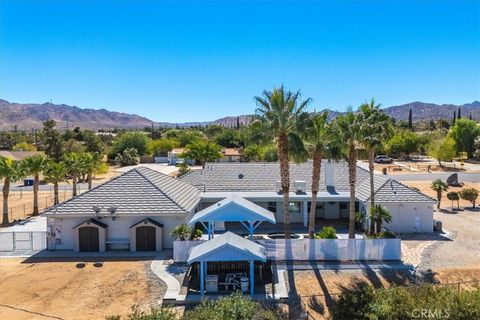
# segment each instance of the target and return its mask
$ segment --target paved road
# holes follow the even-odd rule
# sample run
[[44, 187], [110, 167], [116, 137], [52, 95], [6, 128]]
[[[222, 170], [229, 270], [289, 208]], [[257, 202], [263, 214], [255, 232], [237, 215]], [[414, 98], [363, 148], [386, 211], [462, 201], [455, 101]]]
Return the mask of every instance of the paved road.
[[[437, 179], [447, 180], [445, 179], [453, 173], [427, 173], [423, 174], [400, 174], [390, 175], [389, 177], [398, 181], [431, 181]], [[474, 182], [480, 182], [480, 173], [458, 173], [459, 181]]]

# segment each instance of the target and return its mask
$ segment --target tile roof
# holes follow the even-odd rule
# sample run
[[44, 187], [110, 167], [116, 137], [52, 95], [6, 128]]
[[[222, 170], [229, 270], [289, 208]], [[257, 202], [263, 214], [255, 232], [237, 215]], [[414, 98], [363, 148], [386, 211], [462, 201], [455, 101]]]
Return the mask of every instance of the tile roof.
[[194, 262], [205, 261], [236, 261], [255, 260], [266, 261], [266, 256], [264, 247], [250, 240], [246, 239], [231, 232], [227, 232], [223, 234], [216, 236], [212, 239], [202, 243], [192, 248], [188, 260], [189, 265]]
[[[276, 182], [280, 180], [280, 172], [278, 163], [207, 163], [204, 169], [193, 171], [181, 177], [180, 179], [193, 185], [203, 191], [207, 192], [230, 191], [234, 192], [249, 191], [276, 191]], [[311, 191], [311, 187], [312, 161], [298, 164], [294, 163], [290, 164], [290, 177], [291, 189], [293, 190], [295, 181], [305, 181], [307, 184], [307, 191]], [[348, 173], [348, 168], [345, 161], [334, 162], [334, 179], [335, 191], [349, 191]], [[325, 180], [325, 161], [323, 161], [321, 170], [320, 185], [319, 191], [327, 191]], [[358, 167], [357, 174], [357, 183], [362, 182], [368, 178], [368, 172]]]
[[[279, 163], [207, 163], [202, 170], [193, 171], [181, 177], [180, 179], [193, 185], [203, 192], [253, 192], [276, 191], [276, 182], [280, 180]], [[409, 201], [413, 202], [434, 200], [426, 195], [402, 184], [397, 181], [385, 176], [374, 174], [374, 186], [377, 201]], [[290, 165], [290, 176], [291, 190], [294, 190], [294, 181], [307, 181], [307, 191], [311, 192], [311, 183], [312, 161]], [[339, 192], [349, 192], [348, 171], [348, 164], [344, 161], [334, 162], [334, 191]], [[368, 201], [370, 197], [369, 171], [357, 166], [356, 193], [357, 198], [362, 201]], [[322, 164], [319, 191], [333, 191], [325, 185], [325, 160]]]
[[116, 207], [115, 215], [144, 215], [188, 213], [196, 207], [200, 199], [200, 190], [185, 182], [145, 167], [140, 167], [131, 170], [76, 197], [46, 211], [45, 214], [50, 215], [60, 214], [77, 215], [89, 215], [94, 216], [93, 206], [101, 207], [100, 215], [110, 215], [106, 209], [110, 207]]

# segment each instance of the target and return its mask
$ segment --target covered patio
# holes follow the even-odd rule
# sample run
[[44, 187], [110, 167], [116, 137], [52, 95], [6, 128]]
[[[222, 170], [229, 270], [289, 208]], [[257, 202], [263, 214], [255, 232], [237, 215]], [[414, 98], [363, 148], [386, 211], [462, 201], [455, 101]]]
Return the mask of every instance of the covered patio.
[[[191, 265], [195, 263], [199, 263], [199, 291], [202, 296], [205, 294], [206, 278], [207, 277], [208, 263], [224, 264], [228, 262], [248, 263], [249, 277], [241, 275], [241, 283], [227, 274], [225, 277], [224, 281], [219, 281], [219, 274], [215, 275], [213, 279], [213, 287], [210, 286], [209, 292], [218, 292], [218, 285], [231, 286], [233, 290], [240, 289], [245, 292], [248, 286], [251, 295], [254, 296], [255, 286], [255, 262], [267, 263], [265, 248], [261, 245], [230, 232], [226, 232], [193, 248], [191, 251], [187, 262]], [[221, 270], [225, 270], [229, 268], [218, 268]]]
[[253, 232], [264, 222], [268, 222], [272, 224], [276, 223], [274, 214], [270, 211], [254, 203], [236, 195], [233, 195], [220, 201], [196, 213], [189, 222], [189, 226], [193, 226], [197, 223], [201, 223], [207, 231], [208, 239], [212, 239], [214, 236], [215, 222], [222, 224], [232, 222], [240, 223], [247, 231], [250, 239], [253, 239]]

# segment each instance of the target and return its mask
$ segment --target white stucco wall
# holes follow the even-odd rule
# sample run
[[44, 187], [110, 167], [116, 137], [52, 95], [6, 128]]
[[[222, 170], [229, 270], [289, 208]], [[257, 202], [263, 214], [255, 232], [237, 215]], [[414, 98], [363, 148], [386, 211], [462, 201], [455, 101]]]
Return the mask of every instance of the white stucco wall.
[[[114, 220], [110, 217], [104, 217], [99, 221], [107, 225], [106, 232], [106, 240], [125, 240], [130, 239], [130, 235], [129, 231], [131, 226], [140, 221], [146, 218], [150, 218], [164, 225], [161, 241], [164, 249], [169, 249], [173, 248], [173, 239], [170, 235], [171, 230], [178, 225], [185, 222], [185, 216], [181, 215], [164, 215], [160, 216], [144, 216], [118, 217]], [[59, 240], [51, 239], [48, 243], [49, 250], [74, 250], [76, 239], [78, 239], [78, 235], [73, 228], [77, 225], [91, 218], [92, 217], [69, 217], [53, 218], [49, 217], [46, 222], [51, 228], [52, 232], [56, 233], [56, 238]]]
[[[433, 232], [433, 202], [398, 203], [386, 202], [375, 202], [389, 209], [392, 215], [392, 222], [388, 224], [384, 224], [385, 227], [396, 233], [424, 233]], [[366, 203], [366, 213], [370, 212], [370, 205]]]

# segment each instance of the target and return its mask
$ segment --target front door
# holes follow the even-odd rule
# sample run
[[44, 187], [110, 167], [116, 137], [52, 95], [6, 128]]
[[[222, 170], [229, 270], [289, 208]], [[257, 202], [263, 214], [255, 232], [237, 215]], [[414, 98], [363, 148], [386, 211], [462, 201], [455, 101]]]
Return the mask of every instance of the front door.
[[139, 251], [156, 251], [156, 231], [155, 227], [149, 226], [142, 226], [136, 228], [136, 250]]
[[82, 252], [98, 252], [99, 250], [99, 232], [98, 228], [94, 227], [82, 227], [80, 228], [79, 229], [79, 251]]

